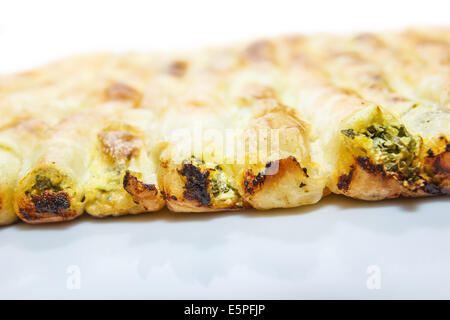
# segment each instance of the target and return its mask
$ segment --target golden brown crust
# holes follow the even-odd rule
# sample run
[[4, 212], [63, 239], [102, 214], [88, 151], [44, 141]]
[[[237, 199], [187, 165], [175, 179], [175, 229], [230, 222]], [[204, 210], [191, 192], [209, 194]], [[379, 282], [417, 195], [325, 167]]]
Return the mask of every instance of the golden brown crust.
[[424, 196], [428, 195], [421, 190], [411, 191], [404, 187], [402, 185], [395, 177], [385, 172], [381, 166], [372, 164], [369, 159], [359, 158], [348, 168], [348, 173], [340, 175], [336, 186], [339, 191], [337, 192], [350, 197], [359, 199], [372, 201], [392, 198], [396, 198], [402, 195], [412, 197]]
[[17, 214], [22, 221], [32, 224], [46, 223], [51, 222], [59, 222], [68, 221], [74, 219], [80, 215], [76, 210], [72, 208], [71, 203], [70, 196], [65, 192], [51, 193], [53, 192], [44, 191], [42, 195], [31, 195], [31, 202], [24, 198], [20, 199], [17, 203]]
[[106, 100], [122, 100], [131, 101], [133, 104], [133, 106], [138, 106], [142, 99], [142, 95], [139, 91], [128, 85], [123, 83], [117, 82], [108, 87], [105, 91]]
[[74, 184], [70, 177], [50, 166], [38, 166], [31, 174], [27, 174], [19, 183], [15, 195], [14, 208], [17, 215], [22, 221], [33, 224], [51, 222], [61, 222], [74, 219], [83, 213], [82, 200], [80, 196], [74, 189]]
[[284, 159], [268, 162], [263, 172], [253, 172], [252, 168], [245, 171], [242, 187], [244, 191], [244, 200], [256, 209], [269, 209], [279, 207], [297, 207], [299, 203], [304, 204], [313, 203], [319, 200], [323, 193], [323, 188], [318, 197], [309, 197], [310, 188], [315, 186], [309, 185], [307, 167], [302, 167], [295, 157], [291, 156]]
[[46, 134], [48, 127], [44, 120], [36, 119], [19, 119], [0, 129], [0, 225], [12, 223], [18, 219], [14, 211], [14, 191], [22, 173], [28, 171], [30, 162], [35, 155], [35, 151], [39, 148], [39, 142]]
[[128, 161], [139, 152], [139, 143], [137, 137], [132, 133], [127, 131], [117, 130], [104, 130], [98, 134], [98, 138], [100, 142], [102, 152], [106, 155], [113, 161]]
[[137, 173], [133, 173], [127, 170], [123, 180], [123, 186], [126, 191], [132, 196], [135, 203], [142, 205], [146, 211], [157, 211], [164, 206], [164, 200], [155, 184], [147, 184], [140, 181], [136, 178]]
[[167, 207], [172, 211], [179, 212], [210, 212], [230, 210], [235, 210], [243, 208], [243, 204], [236, 203], [236, 201], [226, 202], [214, 202], [214, 197], [210, 189], [210, 174], [216, 169], [208, 168], [202, 168], [192, 163], [186, 163], [179, 165], [172, 163], [166, 163], [160, 167], [159, 175], [159, 184], [163, 186], [162, 194], [166, 202]]
[[427, 154], [424, 159], [424, 171], [426, 171], [431, 178], [429, 182], [425, 185], [424, 190], [427, 193], [431, 195], [438, 195], [442, 194], [449, 195], [450, 193], [450, 144], [447, 139], [442, 136], [440, 140], [445, 144], [445, 147], [434, 151], [431, 147], [426, 152]]
[[[188, 53], [162, 54], [95, 54], [64, 60], [41, 69], [0, 78], [0, 224], [10, 223], [17, 219], [12, 209], [21, 220], [31, 223], [53, 222], [71, 220], [85, 212], [98, 217], [156, 211], [167, 205], [171, 211], [196, 212], [235, 210], [250, 207], [263, 210], [278, 207], [291, 207], [318, 202], [328, 191], [368, 201], [402, 196], [411, 197], [449, 194], [450, 184], [449, 115], [450, 37], [448, 28], [435, 29], [414, 29], [393, 33], [360, 34], [355, 36], [316, 35], [312, 36], [294, 35], [256, 41], [252, 43]], [[195, 131], [197, 121], [205, 126], [205, 131], [233, 129], [232, 142], [244, 148], [246, 153], [241, 162], [215, 158], [222, 152], [220, 143], [203, 139], [200, 150], [191, 150], [180, 159], [175, 159], [175, 151], [189, 142], [185, 135], [174, 139], [170, 134], [179, 129]], [[33, 124], [44, 118], [49, 131]], [[14, 129], [23, 133], [22, 138], [12, 138]], [[268, 149], [276, 144], [277, 152]], [[36, 136], [35, 141], [24, 137]]]

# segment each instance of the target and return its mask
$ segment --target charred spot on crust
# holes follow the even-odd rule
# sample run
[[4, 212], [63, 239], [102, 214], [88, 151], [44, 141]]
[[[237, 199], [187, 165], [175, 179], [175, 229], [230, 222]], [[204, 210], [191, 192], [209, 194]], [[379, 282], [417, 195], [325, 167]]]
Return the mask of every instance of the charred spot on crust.
[[171, 195], [171, 199], [177, 201], [177, 197], [173, 195]]
[[438, 138], [446, 143], [444, 150], [440, 153], [436, 154], [432, 151], [430, 152], [434, 155], [431, 158], [429, 149], [427, 152], [429, 156], [425, 158], [425, 163], [427, 167], [427, 173], [433, 177], [438, 180], [434, 181], [440, 184], [440, 179], [448, 179], [448, 175], [450, 174], [450, 145], [445, 137], [442, 136]]
[[299, 188], [304, 188], [302, 187], [306, 186], [306, 184], [302, 182], [301, 184], [300, 182]]
[[19, 208], [19, 212], [23, 217], [26, 221], [31, 220], [30, 217], [30, 213], [31, 213], [29, 209], [23, 208]]
[[262, 184], [263, 183], [265, 179], [265, 175], [264, 175], [260, 173], [258, 173], [255, 179], [254, 181], [254, 183], [256, 179], [256, 181], [258, 184]]
[[64, 210], [70, 209], [70, 203], [68, 194], [65, 192], [51, 193], [53, 192], [44, 191], [42, 195], [38, 196], [39, 195], [31, 195], [31, 199], [35, 207], [36, 213], [45, 213], [60, 214]]
[[107, 100], [127, 100], [132, 101], [136, 104], [135, 105], [140, 103], [142, 96], [140, 92], [133, 88], [123, 83], [118, 82], [112, 85], [106, 89], [105, 94]]
[[347, 191], [351, 183], [353, 177], [354, 169], [355, 171], [355, 166], [352, 165], [350, 168], [351, 168], [350, 172], [348, 174], [344, 174], [340, 176], [338, 182], [337, 186], [339, 190], [342, 190]]
[[265, 175], [272, 175], [277, 173], [279, 169], [279, 162], [277, 161], [270, 161], [265, 164], [264, 176]]
[[303, 171], [306, 176], [306, 177], [310, 177], [309, 176], [307, 172], [307, 168], [305, 167], [301, 169], [303, 170]]
[[450, 155], [449, 144], [447, 144], [445, 151], [435, 156], [433, 162], [432, 167], [435, 174], [446, 174], [450, 173]]
[[359, 164], [360, 164], [362, 168], [367, 170], [368, 169], [370, 165], [370, 161], [368, 157], [358, 157], [357, 160]]
[[19, 218], [26, 222], [31, 223], [54, 222], [70, 220], [79, 216], [82, 212], [77, 209], [79, 202], [77, 195], [71, 193], [73, 184], [71, 184], [70, 179], [62, 173], [54, 169], [39, 170], [28, 179], [35, 181], [30, 188], [23, 190], [17, 200], [17, 214]]
[[289, 159], [295, 162], [295, 164], [299, 166], [300, 164], [294, 156], [290, 156], [286, 159]]
[[254, 175], [252, 170], [248, 170], [245, 175], [244, 179], [245, 192], [250, 194], [254, 194], [255, 188], [259, 187], [263, 185], [266, 178], [266, 174], [264, 171], [263, 173], [259, 172], [256, 176]]
[[181, 77], [185, 75], [186, 72], [188, 67], [188, 63], [185, 61], [174, 61], [168, 66], [167, 71], [170, 75], [177, 77]]
[[419, 174], [419, 167], [411, 168], [406, 168], [401, 172], [385, 171], [383, 164], [376, 164], [372, 163], [369, 157], [357, 157], [357, 162], [361, 167], [363, 169], [369, 173], [375, 175], [380, 174], [384, 178], [394, 178], [409, 190], [415, 192], [422, 188], [427, 183], [425, 179]]
[[383, 175], [385, 175], [386, 174], [383, 168], [383, 165], [379, 164], [374, 164], [370, 161], [369, 157], [365, 156], [367, 157], [358, 157], [357, 160], [360, 165], [362, 168], [370, 173], [374, 174], [376, 173], [380, 173]]
[[155, 195], [155, 197], [158, 193], [158, 189], [157, 191], [155, 184], [146, 184], [140, 181], [127, 170], [124, 176], [123, 181], [123, 187], [129, 194], [133, 196], [138, 195], [146, 191], [154, 191]]
[[201, 206], [207, 207], [211, 205], [211, 197], [208, 191], [209, 179], [210, 171], [206, 171], [202, 172], [200, 168], [197, 167], [191, 163], [188, 163], [183, 165], [183, 166], [179, 173], [186, 178], [185, 189], [183, 195], [186, 199], [191, 200], [195, 200], [199, 202]]
[[300, 164], [294, 156], [290, 156], [282, 160], [271, 161], [266, 163], [264, 171], [259, 173], [255, 175], [251, 169], [247, 170], [244, 176], [244, 189], [247, 194], [253, 195], [256, 189], [261, 187], [264, 183], [268, 177], [276, 175], [278, 172], [280, 164], [282, 166], [289, 162], [293, 162], [297, 167], [301, 169], [306, 177], [309, 177], [307, 173], [307, 169], [300, 166]]
[[130, 176], [129, 172], [128, 170], [124, 176], [123, 181], [123, 188], [126, 190], [129, 183], [129, 181], [131, 174]]
[[424, 191], [429, 194], [436, 195], [442, 194], [441, 189], [439, 186], [432, 182], [427, 182], [424, 187]]
[[434, 158], [434, 154], [431, 148], [430, 147], [427, 151], [428, 157], [433, 158]]

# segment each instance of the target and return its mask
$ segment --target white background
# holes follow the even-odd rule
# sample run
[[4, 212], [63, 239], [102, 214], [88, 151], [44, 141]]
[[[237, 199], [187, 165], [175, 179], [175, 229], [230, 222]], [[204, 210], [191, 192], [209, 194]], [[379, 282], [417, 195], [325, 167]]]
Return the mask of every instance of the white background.
[[95, 50], [114, 50], [183, 48], [202, 45], [219, 44], [232, 41], [282, 33], [323, 31], [336, 32], [403, 28], [412, 25], [450, 25], [449, 1], [445, 0], [402, 1], [388, 0], [367, 1], [343, 0], [335, 1], [313, 0], [301, 1], [287, 0], [266, 1], [262, 0], [254, 1], [237, 0], [217, 1], [180, 1], [168, 0], [158, 1], [110, 0], [47, 1], [0, 0], [0, 72], [7, 72], [34, 66], [39, 63], [70, 54]]
[[[76, 221], [59, 225], [31, 226], [19, 224], [0, 229], [0, 298], [375, 298], [450, 298], [450, 249], [450, 200], [442, 198], [419, 200], [398, 200], [368, 203], [331, 196], [315, 206], [265, 212], [250, 211], [238, 214], [175, 214], [164, 211], [157, 214], [101, 220], [84, 217]], [[76, 53], [103, 50], [166, 49], [210, 45], [283, 33], [324, 31], [340, 32], [402, 28], [411, 25], [450, 25], [449, 1], [310, 1], [69, 1], [1, 1], [0, 5], [0, 73], [23, 70], [57, 58]], [[367, 289], [367, 267], [377, 265], [381, 273], [381, 289]], [[67, 289], [68, 269], [72, 264], [80, 269], [81, 289]]]

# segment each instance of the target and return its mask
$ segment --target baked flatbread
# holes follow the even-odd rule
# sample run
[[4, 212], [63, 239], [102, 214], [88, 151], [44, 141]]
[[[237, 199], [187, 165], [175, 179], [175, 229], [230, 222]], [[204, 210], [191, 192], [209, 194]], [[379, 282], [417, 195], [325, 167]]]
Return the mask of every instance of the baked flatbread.
[[338, 36], [325, 34], [285, 36], [227, 47], [176, 53], [147, 54], [143, 53], [112, 54], [104, 53], [71, 58], [34, 71], [0, 77], [0, 224], [8, 224], [20, 219], [28, 223], [41, 223], [71, 220], [85, 213], [99, 217], [160, 211], [166, 204], [170, 211], [195, 212], [234, 210], [249, 208], [264, 209], [294, 207], [318, 202], [325, 194], [334, 193], [365, 200], [378, 200], [402, 196], [413, 197], [450, 194], [449, 98], [450, 70], [450, 30], [445, 28], [407, 30], [403, 32]]

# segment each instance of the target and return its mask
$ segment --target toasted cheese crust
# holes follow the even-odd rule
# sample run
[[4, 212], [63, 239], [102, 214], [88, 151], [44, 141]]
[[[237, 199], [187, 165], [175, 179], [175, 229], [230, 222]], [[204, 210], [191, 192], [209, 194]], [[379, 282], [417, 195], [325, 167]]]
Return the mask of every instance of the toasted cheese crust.
[[364, 200], [445, 195], [450, 194], [450, 28], [435, 28], [338, 36], [328, 34], [283, 36], [225, 47], [174, 53], [136, 53], [118, 54], [100, 53], [70, 58], [34, 71], [0, 77], [0, 224], [9, 224], [19, 219], [32, 224], [72, 220], [84, 213], [97, 217], [115, 216], [158, 211], [166, 205], [169, 210], [183, 212], [210, 212], [255, 208], [261, 210], [292, 207], [315, 203], [330, 192]]

